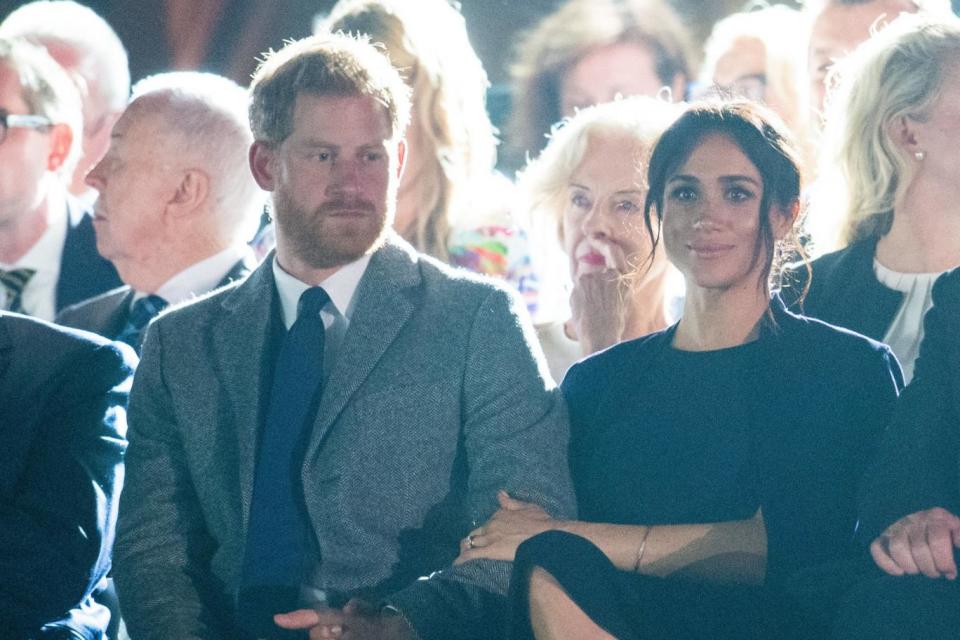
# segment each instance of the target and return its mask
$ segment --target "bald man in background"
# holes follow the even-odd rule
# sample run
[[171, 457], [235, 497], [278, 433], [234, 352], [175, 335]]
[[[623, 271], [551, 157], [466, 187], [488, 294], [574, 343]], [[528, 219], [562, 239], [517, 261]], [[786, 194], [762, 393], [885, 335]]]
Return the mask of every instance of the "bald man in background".
[[114, 263], [125, 285], [65, 310], [56, 318], [61, 324], [88, 330], [139, 348], [148, 322], [167, 305], [180, 303], [245, 277], [257, 264], [246, 242], [255, 233], [266, 196], [258, 187], [248, 167], [247, 153], [253, 138], [247, 123], [247, 92], [231, 80], [210, 73], [176, 72], [152, 76], [137, 84], [130, 105], [114, 127], [109, 151], [87, 176], [87, 182], [100, 193], [94, 209], [97, 244], [100, 253]]

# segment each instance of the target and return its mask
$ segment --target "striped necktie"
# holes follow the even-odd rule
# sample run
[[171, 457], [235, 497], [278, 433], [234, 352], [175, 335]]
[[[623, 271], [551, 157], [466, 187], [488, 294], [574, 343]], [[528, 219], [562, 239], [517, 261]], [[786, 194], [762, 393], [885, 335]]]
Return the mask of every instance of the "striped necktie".
[[140, 345], [143, 331], [149, 322], [167, 306], [167, 301], [157, 295], [148, 295], [139, 299], [133, 304], [125, 325], [115, 339], [130, 345], [139, 352]]
[[0, 269], [0, 284], [6, 292], [4, 308], [9, 311], [19, 313], [23, 313], [22, 302], [22, 294], [24, 289], [31, 278], [35, 275], [36, 271], [32, 269], [16, 269], [8, 271]]

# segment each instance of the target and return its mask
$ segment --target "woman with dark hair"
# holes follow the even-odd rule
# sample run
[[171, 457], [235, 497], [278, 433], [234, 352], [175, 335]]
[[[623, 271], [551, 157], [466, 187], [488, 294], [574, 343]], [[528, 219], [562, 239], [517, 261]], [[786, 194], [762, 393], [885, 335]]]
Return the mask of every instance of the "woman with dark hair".
[[555, 521], [537, 507], [500, 495], [502, 509], [463, 542], [460, 561], [481, 557], [514, 559], [512, 632], [518, 638], [760, 638], [767, 621], [783, 625], [787, 619], [781, 587], [798, 569], [842, 558], [851, 549], [858, 483], [895, 402], [902, 377], [889, 348], [824, 323], [791, 314], [771, 291], [783, 246], [793, 237], [801, 184], [796, 153], [772, 114], [752, 103], [735, 102], [692, 105], [660, 138], [649, 163], [645, 220], [657, 251], [660, 227], [666, 255], [685, 277], [687, 294], [683, 318], [666, 330], [615, 346], [572, 366], [562, 385], [571, 418], [570, 460], [582, 521]]

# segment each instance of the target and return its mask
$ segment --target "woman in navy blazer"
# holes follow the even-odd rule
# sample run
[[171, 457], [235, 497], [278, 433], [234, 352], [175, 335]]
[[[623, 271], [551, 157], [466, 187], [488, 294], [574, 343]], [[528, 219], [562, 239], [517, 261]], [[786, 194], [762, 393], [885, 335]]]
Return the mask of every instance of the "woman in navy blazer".
[[789, 577], [804, 567], [840, 559], [852, 551], [858, 481], [891, 412], [902, 380], [895, 358], [886, 347], [861, 336], [788, 312], [769, 286], [784, 244], [791, 239], [799, 207], [800, 180], [796, 152], [768, 111], [748, 102], [695, 104], [660, 138], [648, 167], [649, 192], [643, 222], [657, 244], [661, 237], [668, 257], [685, 276], [687, 291], [684, 318], [667, 330], [612, 347], [572, 367], [562, 385], [572, 418], [570, 458], [582, 521], [554, 521], [536, 507], [501, 496], [501, 511], [464, 541], [461, 557], [514, 557], [512, 634], [518, 638], [750, 638], [796, 630], [806, 621], [789, 619], [783, 589]]
[[842, 604], [834, 635], [845, 639], [921, 638], [928, 640], [956, 638], [960, 631], [960, 584], [957, 580], [960, 543], [960, 268], [940, 277], [933, 288], [933, 306], [924, 319], [924, 334], [914, 378], [901, 396], [876, 463], [867, 476], [861, 498], [860, 537], [870, 544], [871, 556], [877, 567], [851, 590]]

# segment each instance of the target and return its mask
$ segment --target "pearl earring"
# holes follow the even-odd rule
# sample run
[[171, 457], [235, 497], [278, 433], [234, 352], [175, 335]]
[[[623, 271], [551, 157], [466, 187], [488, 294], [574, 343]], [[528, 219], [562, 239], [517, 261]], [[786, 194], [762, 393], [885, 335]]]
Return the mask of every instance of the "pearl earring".
[[918, 162], [922, 162], [925, 158], [926, 155], [924, 151], [918, 151], [913, 154], [915, 158]]

